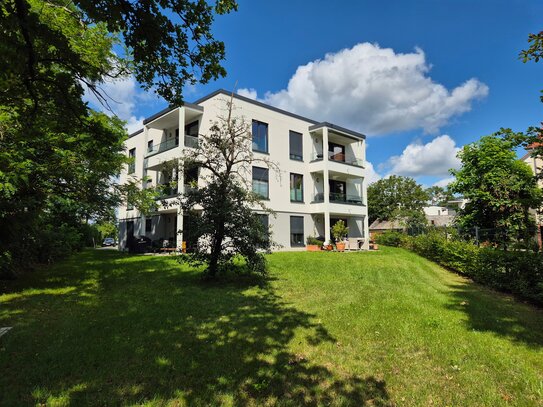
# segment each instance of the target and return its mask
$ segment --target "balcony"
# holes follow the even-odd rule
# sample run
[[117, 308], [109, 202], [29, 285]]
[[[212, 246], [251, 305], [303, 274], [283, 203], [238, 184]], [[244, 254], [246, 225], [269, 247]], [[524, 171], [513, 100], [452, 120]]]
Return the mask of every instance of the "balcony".
[[160, 195], [155, 199], [158, 200], [164, 200], [169, 198], [176, 197], [178, 194], [178, 190], [176, 186], [174, 187], [170, 186], [166, 184], [162, 184], [164, 185], [159, 185], [160, 191]]
[[[328, 152], [328, 160], [331, 161], [355, 166], [363, 168], [363, 160], [343, 153], [338, 153]], [[313, 153], [311, 162], [322, 161], [323, 159], [323, 153]]]
[[[361, 196], [356, 195], [352, 195], [337, 193], [329, 193], [329, 203], [335, 203], [352, 205], [363, 206], [363, 201]], [[314, 195], [312, 203], [324, 203], [324, 193], [318, 193]]]
[[184, 141], [185, 147], [193, 148], [197, 148], [199, 144], [199, 140], [198, 137], [187, 135], [184, 136]]
[[156, 154], [172, 149], [178, 146], [179, 144], [178, 138], [177, 140], [173, 138], [159, 144], [148, 147], [146, 157], [149, 157]]

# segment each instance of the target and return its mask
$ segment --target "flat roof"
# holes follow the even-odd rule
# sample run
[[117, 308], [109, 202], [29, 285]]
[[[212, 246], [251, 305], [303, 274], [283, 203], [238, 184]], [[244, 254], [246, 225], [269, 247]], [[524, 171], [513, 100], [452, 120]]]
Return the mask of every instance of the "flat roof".
[[[310, 131], [325, 127], [336, 130], [363, 140], [367, 137], [363, 134], [328, 122], [321, 122], [293, 113], [289, 112], [250, 98], [223, 89], [219, 89], [203, 97], [192, 103], [184, 103], [183, 106], [203, 111], [203, 107], [198, 105], [214, 97], [219, 94], [223, 94], [228, 96], [232, 96], [237, 99], [262, 107], [275, 112], [279, 113], [301, 120], [308, 122], [312, 124], [309, 128]], [[143, 120], [143, 124], [145, 125], [158, 118], [174, 110], [178, 106], [171, 106], [162, 110]], [[129, 135], [129, 138], [139, 134], [144, 130], [141, 129]]]

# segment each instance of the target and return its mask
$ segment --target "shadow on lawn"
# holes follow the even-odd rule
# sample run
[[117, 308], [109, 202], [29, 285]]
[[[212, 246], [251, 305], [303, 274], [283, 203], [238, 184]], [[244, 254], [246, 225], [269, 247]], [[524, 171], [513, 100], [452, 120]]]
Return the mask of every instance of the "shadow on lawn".
[[[202, 282], [197, 272], [180, 272], [175, 262], [165, 258], [122, 257], [118, 254], [101, 254], [103, 260], [89, 262], [99, 256], [92, 254], [83, 254], [84, 270], [58, 277], [55, 283], [45, 282], [44, 286], [77, 285], [73, 280], [79, 278], [84, 288], [42, 300], [51, 308], [51, 318], [21, 317], [21, 330], [4, 345], [10, 352], [3, 352], [13, 373], [4, 384], [14, 389], [4, 403], [38, 403], [57, 398], [70, 405], [110, 405], [141, 403], [154, 400], [159, 403], [178, 398], [188, 405], [259, 405], [263, 404], [300, 405], [340, 404], [345, 405], [391, 405], [385, 383], [372, 377], [362, 378], [332, 371], [333, 359], [324, 366], [313, 363], [310, 355], [292, 354], [288, 345], [294, 340], [306, 343], [306, 350], [317, 344], [337, 342], [313, 316], [289, 306], [266, 285], [248, 287], [247, 283], [208, 284]], [[34, 299], [14, 298], [8, 305], [21, 308], [35, 307]], [[94, 279], [99, 283], [94, 286], [87, 281]]]
[[466, 322], [468, 329], [491, 332], [525, 344], [531, 347], [538, 348], [543, 346], [543, 311], [526, 304], [522, 304], [511, 297], [494, 291], [471, 282], [451, 285], [453, 296], [448, 308], [463, 311], [467, 316]]

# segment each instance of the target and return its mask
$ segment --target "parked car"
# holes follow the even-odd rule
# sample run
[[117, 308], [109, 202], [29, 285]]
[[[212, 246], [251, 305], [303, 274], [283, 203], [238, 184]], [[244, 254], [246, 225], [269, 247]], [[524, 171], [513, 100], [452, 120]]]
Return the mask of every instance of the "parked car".
[[102, 245], [103, 247], [110, 246], [115, 246], [115, 239], [110, 237], [103, 239]]

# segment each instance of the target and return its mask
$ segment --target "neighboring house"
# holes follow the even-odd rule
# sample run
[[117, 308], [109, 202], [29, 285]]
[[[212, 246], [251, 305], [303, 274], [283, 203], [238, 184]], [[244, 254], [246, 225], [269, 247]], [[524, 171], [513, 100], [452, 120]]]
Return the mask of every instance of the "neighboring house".
[[[447, 207], [431, 205], [423, 208], [423, 210], [429, 226], [442, 227], [447, 227], [453, 224], [456, 213], [454, 209]], [[377, 219], [369, 226], [369, 230], [372, 235], [381, 233], [390, 230], [401, 231], [405, 229], [405, 226], [398, 220], [381, 220]]]
[[[365, 157], [365, 135], [328, 123], [322, 123], [234, 94], [235, 113], [252, 123], [253, 149], [255, 156], [263, 155], [277, 163], [281, 171], [279, 178], [270, 170], [255, 164], [252, 168], [252, 189], [264, 197], [267, 207], [275, 211], [276, 217], [262, 214], [262, 219], [270, 228], [273, 240], [281, 245], [283, 250], [296, 249], [305, 246], [305, 239], [310, 235], [323, 237], [327, 241], [331, 240], [331, 226], [338, 220], [343, 219], [349, 228], [349, 238], [364, 238], [368, 236]], [[138, 178], [150, 177], [149, 187], [176, 181], [180, 194], [192, 181], [203, 182], [198, 169], [179, 174], [162, 172], [162, 164], [181, 156], [183, 151], [197, 146], [199, 135], [209, 133], [210, 123], [222, 115], [231, 93], [219, 90], [193, 103], [185, 103], [183, 107], [168, 108], [144, 120], [142, 129], [130, 135], [125, 144], [129, 156], [134, 157], [135, 163], [126, 167], [119, 178], [122, 184], [131, 176]], [[185, 240], [181, 231], [190, 229], [191, 215], [184, 213], [175, 202], [176, 190], [171, 190], [168, 202], [173, 206], [161, 207], [147, 218], [132, 207], [119, 207], [120, 248], [126, 248], [129, 236], [145, 236], [153, 240], [168, 240], [179, 248]], [[367, 248], [368, 243], [366, 238], [363, 248]], [[186, 242], [188, 247], [195, 242]]]

